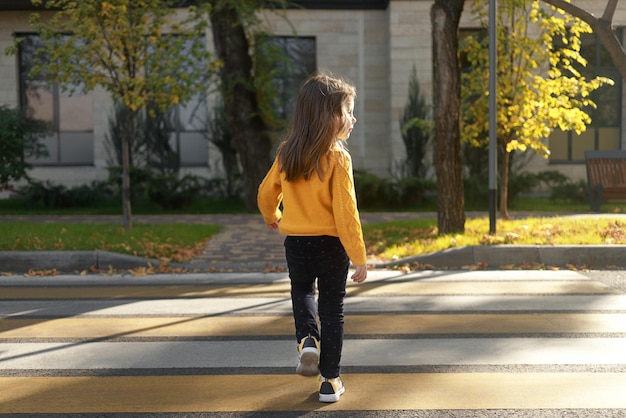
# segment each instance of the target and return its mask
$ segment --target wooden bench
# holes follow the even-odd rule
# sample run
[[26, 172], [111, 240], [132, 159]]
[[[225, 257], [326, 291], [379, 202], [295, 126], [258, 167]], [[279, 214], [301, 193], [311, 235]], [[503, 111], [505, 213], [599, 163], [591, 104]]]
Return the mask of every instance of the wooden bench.
[[586, 163], [590, 205], [590, 211], [599, 212], [601, 204], [608, 201], [626, 199], [626, 150], [612, 150], [610, 151], [585, 151], [585, 159]]

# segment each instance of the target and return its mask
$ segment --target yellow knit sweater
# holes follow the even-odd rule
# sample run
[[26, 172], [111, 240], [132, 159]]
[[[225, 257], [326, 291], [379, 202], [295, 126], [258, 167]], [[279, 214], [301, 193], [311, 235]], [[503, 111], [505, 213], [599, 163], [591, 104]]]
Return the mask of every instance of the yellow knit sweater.
[[337, 148], [331, 151], [329, 165], [322, 181], [315, 172], [307, 181], [302, 177], [295, 181], [287, 182], [276, 159], [259, 188], [257, 199], [259, 209], [266, 223], [280, 222], [279, 227], [280, 232], [287, 235], [325, 235], [338, 236], [354, 266], [366, 264], [366, 253], [355, 195], [351, 157], [346, 151]]

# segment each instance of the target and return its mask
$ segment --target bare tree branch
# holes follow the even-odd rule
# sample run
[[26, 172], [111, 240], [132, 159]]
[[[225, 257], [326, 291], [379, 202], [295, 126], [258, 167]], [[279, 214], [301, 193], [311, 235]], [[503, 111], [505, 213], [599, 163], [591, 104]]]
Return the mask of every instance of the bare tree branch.
[[610, 23], [612, 22], [615, 11], [617, 6], [618, 0], [610, 0], [607, 4], [606, 8], [602, 17], [602, 20], [606, 21]]

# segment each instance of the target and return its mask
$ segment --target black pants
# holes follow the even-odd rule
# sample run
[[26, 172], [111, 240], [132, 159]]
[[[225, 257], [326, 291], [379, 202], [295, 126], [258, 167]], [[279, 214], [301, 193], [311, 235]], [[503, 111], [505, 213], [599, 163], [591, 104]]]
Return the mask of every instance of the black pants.
[[[319, 372], [326, 378], [333, 378], [339, 376], [344, 334], [344, 300], [346, 293], [346, 282], [350, 261], [338, 237], [324, 236], [287, 236], [284, 243], [291, 284], [291, 295], [297, 342], [309, 335], [317, 337], [321, 344]], [[319, 292], [317, 307], [315, 301], [315, 290], [316, 278]], [[318, 313], [321, 327], [318, 328]]]

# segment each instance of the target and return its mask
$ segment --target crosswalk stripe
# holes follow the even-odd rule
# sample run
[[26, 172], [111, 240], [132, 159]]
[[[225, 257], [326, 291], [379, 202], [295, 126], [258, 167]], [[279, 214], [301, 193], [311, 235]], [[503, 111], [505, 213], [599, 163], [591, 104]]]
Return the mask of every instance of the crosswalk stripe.
[[[236, 297], [284, 297], [289, 295], [290, 287], [288, 283], [278, 284], [235, 284], [231, 285], [130, 286], [53, 287], [49, 288], [3, 287], [0, 298], [5, 300], [28, 299], [64, 299], [68, 298], [99, 299], [177, 298]], [[460, 295], [464, 294], [485, 295], [519, 294], [534, 295], [559, 294], [617, 294], [618, 292], [610, 290], [602, 283], [591, 281], [553, 281], [549, 282], [527, 281], [505, 282], [482, 281], [465, 282], [395, 282], [387, 283], [381, 282], [365, 283], [361, 285], [351, 285], [347, 287], [348, 295], [369, 296], [390, 295]]]
[[321, 406], [317, 399], [319, 380], [295, 375], [296, 354], [288, 279], [284, 275], [250, 276], [216, 275], [188, 277], [85, 279], [74, 277], [49, 284], [44, 280], [3, 280], [0, 293], [0, 413], [160, 413], [287, 411], [392, 411], [405, 410], [590, 409], [626, 408], [626, 295], [575, 272], [423, 272], [405, 275], [398, 272], [374, 272], [372, 280], [358, 287], [350, 283], [346, 303], [346, 328], [342, 361], [347, 391], [339, 403]]
[[[122, 299], [110, 300], [106, 299], [90, 300], [76, 299], [3, 301], [0, 305], [0, 317], [26, 317], [109, 316], [178, 316], [203, 315], [208, 316], [231, 315], [291, 315], [291, 302], [289, 298], [251, 297], [240, 298], [232, 297], [217, 298], [171, 299]], [[626, 313], [626, 294], [614, 295], [554, 295], [540, 296], [522, 295], [382, 296], [376, 297], [354, 296], [345, 299], [346, 314], [404, 313], [473, 313], [504, 312], [508, 313], [553, 312]]]
[[[104, 369], [213, 368], [261, 367], [291, 368], [296, 366], [295, 342], [284, 340], [266, 340], [252, 341], [152, 341], [35, 343], [0, 343], [1, 359], [4, 368], [29, 370], [64, 369]], [[626, 338], [512, 338], [429, 338], [420, 340], [414, 339], [349, 339], [344, 342], [342, 365], [347, 366], [383, 366], [513, 364], [574, 364], [578, 365], [597, 364], [626, 364]]]
[[[57, 377], [0, 377], [0, 387], [11, 388], [0, 392], [0, 413], [86, 413], [141, 412], [145, 413], [209, 411], [220, 412], [249, 411], [312, 411], [321, 409], [317, 399], [318, 379], [287, 375], [236, 375], [204, 376], [192, 375], [188, 376], [105, 376]], [[360, 411], [369, 410], [476, 409], [621, 408], [626, 408], [626, 399], [623, 395], [623, 389], [626, 385], [626, 373], [460, 373], [344, 374], [347, 391], [339, 403], [324, 406], [323, 411], [344, 410]]]
[[[293, 319], [289, 316], [261, 316], [189, 317], [94, 317], [45, 319], [0, 319], [0, 340], [57, 338], [61, 339], [120, 338], [171, 338], [232, 337], [243, 336], [252, 337], [275, 336], [293, 337]], [[384, 335], [390, 337], [401, 335], [492, 334], [525, 334], [576, 333], [580, 334], [619, 333], [626, 334], [626, 313], [542, 313], [520, 314], [489, 314], [436, 314], [346, 315], [345, 333], [349, 336], [370, 335]]]

